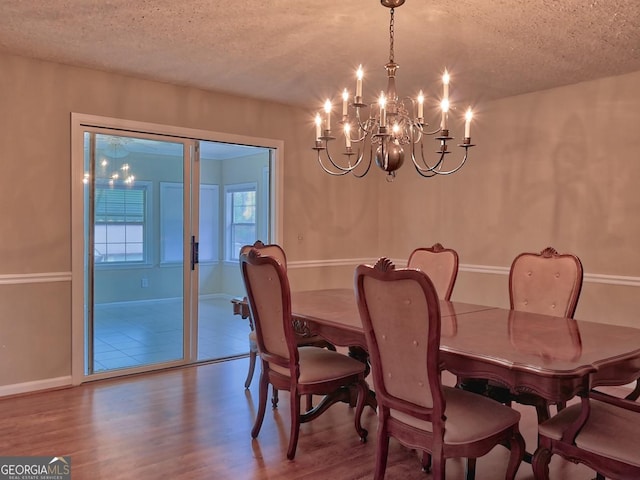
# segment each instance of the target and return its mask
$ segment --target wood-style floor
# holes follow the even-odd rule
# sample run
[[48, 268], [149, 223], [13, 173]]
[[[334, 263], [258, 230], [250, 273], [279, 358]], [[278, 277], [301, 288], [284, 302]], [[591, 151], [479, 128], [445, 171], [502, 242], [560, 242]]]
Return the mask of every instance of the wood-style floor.
[[[285, 459], [289, 428], [288, 401], [285, 391], [281, 393], [280, 408], [275, 411], [268, 409], [259, 437], [252, 441], [250, 433], [256, 409], [257, 391], [257, 376], [249, 391], [243, 388], [248, 362], [247, 358], [225, 362], [90, 383], [74, 388], [2, 399], [0, 405], [0, 456], [70, 456], [73, 480], [218, 479], [312, 479], [335, 480], [372, 478], [375, 453], [376, 415], [370, 408], [364, 411], [363, 423], [370, 433], [369, 442], [361, 444], [353, 426], [353, 411], [345, 405], [335, 405], [317, 420], [302, 426], [295, 461]], [[417, 454], [392, 441], [386, 479], [391, 480], [430, 479], [430, 475], [421, 472]], [[498, 447], [477, 462], [477, 480], [503, 478], [507, 455], [504, 447]], [[551, 465], [551, 478], [562, 480], [586, 480], [595, 477], [589, 469], [554, 458]], [[521, 429], [530, 448], [535, 445], [536, 431], [534, 411], [532, 407], [518, 407], [523, 414]], [[447, 479], [463, 479], [463, 462], [455, 459], [447, 461]], [[522, 463], [517, 478], [521, 480], [533, 479], [530, 465]]]

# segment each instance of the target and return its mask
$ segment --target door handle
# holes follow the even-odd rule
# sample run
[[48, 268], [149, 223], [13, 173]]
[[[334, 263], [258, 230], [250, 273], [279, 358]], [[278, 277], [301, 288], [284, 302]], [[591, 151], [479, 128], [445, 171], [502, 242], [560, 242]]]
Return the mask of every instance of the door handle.
[[191, 236], [191, 270], [195, 270], [195, 265], [199, 263], [199, 242], [195, 242], [195, 236]]

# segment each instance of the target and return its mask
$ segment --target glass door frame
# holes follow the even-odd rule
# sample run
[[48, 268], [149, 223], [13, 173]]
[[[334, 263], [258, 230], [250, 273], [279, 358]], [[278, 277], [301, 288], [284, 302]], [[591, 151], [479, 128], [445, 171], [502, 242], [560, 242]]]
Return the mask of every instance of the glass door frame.
[[[155, 136], [194, 141], [187, 155], [193, 167], [185, 179], [185, 199], [188, 182], [190, 188], [197, 176], [199, 166], [198, 157], [195, 146], [199, 140], [257, 146], [272, 149], [273, 157], [271, 164], [272, 170], [270, 181], [270, 202], [271, 206], [270, 229], [273, 235], [273, 241], [279, 242], [282, 237], [282, 224], [281, 217], [283, 202], [282, 196], [284, 145], [283, 140], [277, 140], [244, 136], [158, 124], [76, 113], [71, 113], [71, 252], [72, 274], [71, 309], [72, 331], [72, 385], [78, 385], [86, 381], [118, 375], [117, 371], [108, 375], [98, 374], [89, 376], [85, 375], [85, 309], [86, 295], [85, 288], [86, 280], [84, 220], [85, 216], [84, 189], [85, 170], [84, 165], [84, 131], [91, 128], [108, 129], [118, 132], [131, 131], [142, 136], [147, 135], [151, 138]], [[197, 358], [197, 322], [186, 315], [184, 319], [188, 324], [189, 328], [184, 329], [184, 352], [190, 352], [178, 364], [186, 364], [195, 362]], [[189, 296], [184, 298], [184, 309], [197, 320], [198, 268], [193, 269], [185, 268], [185, 283], [190, 285]], [[197, 230], [197, 218], [190, 218], [190, 222]], [[185, 231], [185, 240], [193, 234], [193, 227], [189, 232]], [[185, 241], [185, 249], [190, 247], [190, 241]], [[156, 369], [152, 366], [143, 370], [148, 371]], [[159, 368], [166, 368], [170, 364], [162, 364]], [[190, 199], [192, 194], [197, 196], [197, 192], [190, 192]], [[134, 373], [133, 370], [126, 369], [127, 373]]]
[[189, 339], [192, 330], [191, 325], [197, 318], [197, 311], [192, 313], [191, 291], [198, 289], [198, 277], [191, 269], [191, 235], [198, 237], [197, 225], [191, 225], [192, 214], [191, 189], [193, 175], [191, 171], [196, 162], [193, 157], [196, 141], [188, 139], [164, 136], [157, 134], [150, 134], [92, 126], [84, 126], [83, 133], [89, 133], [89, 174], [88, 179], [89, 191], [87, 196], [88, 200], [84, 205], [89, 215], [85, 216], [92, 222], [93, 205], [96, 183], [95, 179], [90, 179], [95, 170], [95, 139], [96, 135], [109, 135], [177, 144], [182, 144], [183, 221], [182, 254], [182, 358], [119, 368], [113, 368], [98, 372], [94, 370], [95, 355], [94, 344], [96, 337], [94, 328], [95, 298], [95, 265], [92, 251], [86, 249], [92, 247], [93, 223], [89, 226], [85, 246], [86, 257], [85, 270], [84, 310], [85, 322], [84, 342], [85, 340], [84, 373], [86, 379], [99, 379], [138, 373], [188, 364], [195, 357], [191, 351], [192, 343]]

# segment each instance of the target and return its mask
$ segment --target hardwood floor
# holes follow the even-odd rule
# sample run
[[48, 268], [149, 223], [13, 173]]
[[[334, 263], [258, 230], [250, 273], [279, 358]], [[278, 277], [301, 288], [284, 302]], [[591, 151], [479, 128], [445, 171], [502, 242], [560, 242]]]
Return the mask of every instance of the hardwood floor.
[[[255, 378], [250, 390], [244, 390], [243, 386], [249, 360], [243, 359], [85, 384], [79, 387], [0, 400], [0, 456], [71, 456], [72, 476], [73, 480], [154, 479], [324, 479], [335, 480], [372, 478], [375, 449], [376, 415], [367, 407], [362, 424], [370, 431], [369, 442], [361, 444], [352, 423], [353, 410], [344, 405], [336, 405], [314, 422], [302, 425], [295, 461], [286, 460], [289, 425], [287, 395], [282, 391], [279, 410], [268, 410], [258, 439], [252, 441], [250, 434], [256, 408], [257, 382]], [[392, 441], [386, 479], [428, 479], [432, 477], [421, 472], [417, 454]], [[477, 462], [477, 480], [503, 478], [508, 453], [502, 447], [498, 447]], [[595, 476], [591, 470], [554, 458], [551, 465], [551, 478], [566, 480], [589, 479]], [[521, 429], [529, 446], [535, 445], [536, 433], [534, 408], [518, 407], [523, 414]], [[463, 479], [463, 461], [456, 459], [447, 461], [447, 478]], [[533, 479], [530, 465], [522, 463], [517, 478], [521, 480]]]

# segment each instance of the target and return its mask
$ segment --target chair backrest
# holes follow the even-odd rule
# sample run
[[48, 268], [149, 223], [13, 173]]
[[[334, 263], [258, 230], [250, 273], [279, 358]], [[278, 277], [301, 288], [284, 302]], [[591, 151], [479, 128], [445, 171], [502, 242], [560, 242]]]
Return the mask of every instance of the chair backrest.
[[418, 268], [427, 274], [433, 283], [440, 299], [450, 300], [457, 276], [459, 260], [457, 252], [451, 249], [445, 248], [438, 242], [431, 247], [427, 248], [419, 248], [413, 251], [409, 257], [407, 266], [410, 268]]
[[533, 253], [522, 253], [515, 258], [510, 269], [509, 283], [510, 305], [512, 310], [525, 311], [561, 317], [573, 318], [581, 290], [583, 279], [583, 270], [581, 262], [577, 256], [570, 254], [559, 254], [555, 249], [548, 247], [539, 254]]
[[286, 255], [283, 249], [280, 245], [276, 244], [264, 244], [261, 240], [257, 240], [253, 245], [246, 245], [240, 248], [240, 255], [247, 252], [252, 248], [258, 249], [263, 256], [269, 256], [273, 257], [279, 261], [286, 270], [287, 268], [287, 262]]
[[255, 325], [258, 348], [261, 358], [280, 371], [287, 369], [286, 375], [291, 368], [292, 376], [298, 364], [298, 354], [291, 317], [291, 302], [290, 289], [286, 272], [283, 266], [276, 258], [266, 255], [262, 255], [260, 249], [252, 248], [240, 254], [240, 264], [242, 277], [244, 282], [251, 314]]
[[422, 271], [414, 269], [396, 269], [389, 259], [381, 258], [374, 267], [363, 265], [357, 267], [355, 275], [355, 285], [358, 307], [366, 338], [377, 399], [379, 407], [394, 409], [424, 420], [439, 424], [444, 405], [439, 366], [440, 325], [440, 311], [439, 300], [432, 282]]

